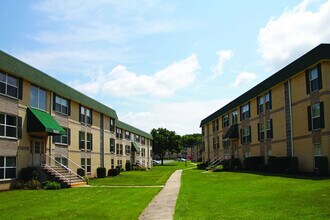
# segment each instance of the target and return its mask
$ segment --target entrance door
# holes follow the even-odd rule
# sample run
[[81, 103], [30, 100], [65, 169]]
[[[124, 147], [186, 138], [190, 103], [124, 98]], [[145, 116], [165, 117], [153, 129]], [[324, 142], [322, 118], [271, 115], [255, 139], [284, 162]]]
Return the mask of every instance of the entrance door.
[[31, 140], [30, 155], [30, 161], [32, 166], [41, 166], [45, 161], [45, 157], [44, 153], [45, 151], [45, 147], [44, 140], [42, 139], [33, 139]]

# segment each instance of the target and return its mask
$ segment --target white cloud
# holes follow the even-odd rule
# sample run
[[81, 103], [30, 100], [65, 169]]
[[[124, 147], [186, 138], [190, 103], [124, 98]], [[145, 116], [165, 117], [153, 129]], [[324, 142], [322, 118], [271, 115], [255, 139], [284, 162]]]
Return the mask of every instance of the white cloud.
[[218, 61], [216, 65], [212, 68], [212, 74], [211, 78], [215, 78], [222, 74], [223, 74], [224, 69], [226, 62], [227, 62], [232, 58], [233, 54], [234, 53], [230, 50], [221, 50], [216, 53], [218, 56]]
[[190, 133], [200, 133], [200, 128], [199, 128], [201, 120], [205, 118], [226, 104], [231, 100], [227, 99], [222, 99], [220, 100], [211, 100], [186, 102], [182, 102], [160, 103], [156, 104], [146, 111], [138, 112], [131, 112], [118, 116], [120, 116], [121, 120], [139, 128], [143, 128], [146, 132], [150, 132], [152, 128], [164, 127], [170, 130], [175, 130], [178, 134], [182, 135]]
[[78, 80], [71, 85], [83, 92], [91, 92], [95, 94], [100, 92], [109, 93], [114, 96], [123, 97], [129, 97], [143, 95], [147, 95], [155, 97], [167, 97], [172, 95], [177, 91], [190, 85], [194, 82], [199, 66], [198, 60], [196, 55], [193, 54], [185, 59], [168, 66], [164, 69], [157, 72], [152, 75], [146, 75], [130, 72], [125, 66], [119, 65], [112, 69], [109, 74], [105, 74], [101, 71], [96, 74], [97, 76], [90, 77], [91, 79], [86, 83], [82, 83]]
[[305, 53], [309, 50], [321, 43], [326, 43], [330, 41], [330, 27], [329, 23], [330, 19], [330, 2], [329, 0], [320, 5], [314, 12], [310, 8], [312, 3], [316, 2], [312, 0], [305, 0], [292, 9], [285, 10], [279, 17], [270, 19], [266, 25], [266, 26], [260, 29], [258, 38], [259, 44], [259, 50], [269, 69], [273, 70], [277, 70], [283, 67]]
[[247, 72], [241, 72], [237, 77], [234, 83], [230, 84], [235, 87], [240, 87], [246, 84], [248, 84], [255, 80], [257, 77], [257, 75], [253, 73]]

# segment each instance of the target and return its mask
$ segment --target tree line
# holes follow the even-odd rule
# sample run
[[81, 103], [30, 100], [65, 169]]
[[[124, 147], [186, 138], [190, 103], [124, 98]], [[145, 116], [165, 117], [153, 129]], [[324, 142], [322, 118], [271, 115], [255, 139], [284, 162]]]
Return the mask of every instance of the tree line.
[[176, 153], [180, 153], [183, 148], [187, 148], [192, 147], [196, 144], [200, 143], [202, 139], [202, 138], [201, 134], [195, 133], [197, 134], [188, 134], [181, 136], [179, 135], [174, 131], [167, 130], [166, 128], [161, 128], [155, 129], [156, 128], [152, 129], [151, 134], [153, 137], [153, 153], [160, 156], [161, 162], [162, 165], [163, 163], [164, 156], [166, 152]]

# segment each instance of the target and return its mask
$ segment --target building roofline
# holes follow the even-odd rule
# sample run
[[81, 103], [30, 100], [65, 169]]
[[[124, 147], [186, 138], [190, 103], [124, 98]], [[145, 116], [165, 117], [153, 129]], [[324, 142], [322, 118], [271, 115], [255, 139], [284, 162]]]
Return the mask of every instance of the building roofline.
[[0, 50], [0, 70], [27, 80], [48, 90], [52, 91], [61, 96], [69, 99], [87, 107], [90, 107], [95, 110], [101, 113], [113, 118], [118, 119], [116, 111], [105, 105], [93, 99], [74, 89], [54, 78], [43, 72], [20, 60]]
[[255, 86], [251, 89], [224, 106], [201, 121], [200, 126], [201, 127], [229, 111], [237, 107], [254, 98], [260, 94], [268, 90], [282, 82], [288, 79], [318, 62], [325, 59], [330, 59], [330, 44], [320, 44], [305, 54], [286, 66]]
[[143, 136], [152, 140], [153, 140], [153, 138], [151, 134], [143, 131], [130, 125], [123, 122], [119, 120], [116, 122], [116, 126], [130, 132], [133, 132], [135, 134], [139, 134], [137, 135]]

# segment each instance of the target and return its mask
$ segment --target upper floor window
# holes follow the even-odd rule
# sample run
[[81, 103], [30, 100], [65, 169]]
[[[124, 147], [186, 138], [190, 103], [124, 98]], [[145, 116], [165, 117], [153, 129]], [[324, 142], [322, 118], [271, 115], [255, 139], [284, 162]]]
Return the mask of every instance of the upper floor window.
[[238, 120], [238, 114], [237, 110], [236, 110], [232, 112], [232, 124], [237, 124]]
[[122, 129], [118, 128], [116, 130], [116, 137], [122, 139]]
[[62, 128], [65, 130], [66, 134], [62, 135], [57, 135], [53, 136], [53, 143], [68, 145], [70, 145], [70, 138], [71, 130], [68, 128]]
[[225, 127], [229, 126], [229, 115], [227, 115], [229, 114], [225, 115], [222, 117], [223, 123], [223, 127]]
[[19, 132], [21, 129], [21, 118], [3, 113], [0, 113], [0, 137], [11, 138], [19, 138]]
[[130, 132], [129, 131], [125, 131], [125, 137], [126, 139], [130, 139]]
[[136, 142], [140, 142], [140, 138], [139, 135], [136, 135]]
[[266, 129], [267, 139], [269, 139], [273, 138], [273, 124], [272, 119], [268, 120], [267, 119]]
[[251, 142], [251, 127], [249, 126], [250, 127], [245, 127], [241, 129], [241, 140], [242, 144], [246, 144]]
[[264, 123], [262, 122], [260, 123], [258, 123], [258, 140], [260, 141], [264, 141], [265, 137], [264, 128]]
[[16, 178], [16, 157], [0, 156], [0, 180], [11, 179]]
[[258, 104], [257, 111], [258, 114], [263, 113], [264, 105], [264, 97], [262, 96], [260, 97], [258, 97], [258, 102], [257, 100]]
[[248, 103], [242, 106], [241, 107], [241, 120], [242, 120], [246, 119], [250, 117], [250, 104]]
[[92, 125], [92, 110], [83, 106], [80, 106], [80, 122], [85, 124], [86, 123], [88, 125]]
[[219, 129], [219, 119], [217, 119], [212, 122], [213, 126], [213, 132], [220, 130]]
[[307, 94], [309, 94], [311, 92], [317, 91], [321, 89], [322, 89], [322, 79], [321, 68], [321, 64], [318, 64], [318, 66], [309, 70], [306, 71], [306, 86]]
[[63, 113], [63, 114], [67, 115], [71, 114], [68, 112], [70, 111], [69, 106], [69, 100], [68, 100], [57, 95], [54, 95], [55, 99], [54, 106], [54, 110], [58, 112]]
[[111, 118], [110, 119], [110, 131], [114, 132], [115, 130], [115, 120]]
[[92, 133], [87, 133], [87, 139], [86, 143], [87, 145], [87, 149], [88, 151], [92, 151], [93, 145], [93, 137]]
[[131, 133], [131, 141], [135, 142], [133, 141], [135, 141], [135, 137], [134, 133]]
[[0, 93], [14, 98], [18, 98], [18, 79], [9, 75], [5, 74], [1, 72], [0, 73]]
[[324, 128], [324, 106], [323, 102], [319, 102], [321, 103], [318, 103], [308, 107], [308, 120], [309, 130], [317, 130], [323, 128]]
[[145, 138], [143, 137], [141, 137], [141, 144], [145, 145]]
[[46, 111], [46, 91], [38, 87], [31, 85], [30, 96], [30, 103], [31, 107], [32, 107]]
[[125, 152], [128, 156], [130, 153], [130, 146], [129, 145], [125, 145]]
[[270, 92], [269, 90], [269, 92], [265, 94], [265, 99], [266, 111], [269, 111], [272, 107], [271, 90]]
[[202, 136], [206, 135], [205, 134], [205, 127], [203, 125], [202, 130]]
[[111, 138], [110, 139], [110, 153], [114, 153], [115, 151], [115, 139]]
[[85, 132], [81, 131], [79, 131], [79, 148], [80, 150], [84, 150], [85, 148]]

